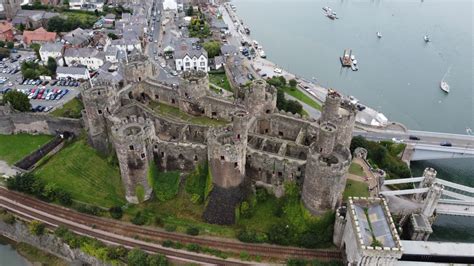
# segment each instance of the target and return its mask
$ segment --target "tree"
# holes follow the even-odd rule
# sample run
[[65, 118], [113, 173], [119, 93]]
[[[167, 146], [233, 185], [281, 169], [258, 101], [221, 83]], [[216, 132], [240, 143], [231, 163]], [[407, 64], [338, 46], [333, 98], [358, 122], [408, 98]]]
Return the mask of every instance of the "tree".
[[10, 50], [5, 48], [0, 48], [0, 59], [2, 59], [10, 56]]
[[41, 59], [39, 52], [39, 51], [41, 47], [41, 45], [37, 43], [34, 43], [30, 45], [30, 48], [34, 50], [36, 55], [38, 59]]
[[193, 16], [194, 10], [193, 6], [192, 5], [190, 6], [186, 9], [186, 16]]
[[72, 203], [72, 198], [70, 194], [62, 189], [58, 189], [56, 192], [57, 199], [58, 199], [60, 203], [66, 206], [70, 206]]
[[69, 0], [63, 0], [63, 6], [68, 9], [69, 9]]
[[4, 100], [5, 102], [9, 102], [12, 106], [13, 108], [21, 112], [31, 111], [31, 105], [27, 95], [21, 92], [15, 90], [11, 90], [4, 96]]
[[58, 188], [56, 184], [54, 183], [49, 183], [45, 185], [41, 194], [41, 197], [46, 200], [49, 201], [54, 201], [57, 196], [57, 192]]
[[52, 76], [56, 74], [57, 67], [57, 63], [55, 59], [52, 57], [48, 57], [47, 64], [47, 69], [49, 70], [49, 74]]
[[132, 218], [131, 222], [136, 225], [143, 225], [145, 224], [147, 220], [145, 215], [142, 214], [142, 212], [138, 211], [134, 217]]
[[208, 54], [208, 58], [214, 58], [214, 57], [219, 55], [220, 53], [220, 43], [216, 41], [208, 41], [203, 44], [204, 49], [206, 50]]
[[49, 20], [47, 24], [47, 30], [53, 32], [60, 32], [64, 29], [65, 31], [69, 28], [65, 27], [66, 21], [65, 19], [59, 16], [55, 16], [50, 19]]
[[295, 79], [291, 79], [290, 81], [289, 79], [289, 83], [290, 87], [294, 87], [293, 88], [297, 86], [297, 81]]
[[303, 109], [302, 105], [297, 101], [293, 100], [288, 100], [286, 104], [286, 111], [290, 112], [294, 114], [301, 114], [301, 113]]
[[24, 71], [22, 71], [22, 74], [25, 79], [36, 79], [40, 76], [39, 75], [34, 69], [27, 69]]
[[45, 230], [45, 224], [42, 223], [36, 220], [33, 220], [29, 225], [29, 229], [32, 234], [38, 236], [43, 235]]
[[7, 48], [9, 49], [13, 49], [14, 47], [14, 43], [12, 42], [7, 42]]
[[147, 266], [147, 259], [148, 255], [142, 250], [137, 248], [133, 248], [128, 254], [127, 257], [128, 265], [141, 266]]
[[195, 236], [199, 235], [199, 228], [192, 226], [190, 228], [189, 226], [186, 230], [186, 233], [190, 235]]
[[33, 5], [33, 9], [40, 9], [42, 5], [40, 1], [38, 0], [36, 0], [34, 1], [32, 7]]
[[112, 218], [117, 219], [118, 219], [122, 218], [123, 214], [122, 208], [119, 206], [114, 206], [109, 209], [109, 212]]
[[106, 35], [113, 40], [119, 39], [117, 38], [119, 37], [115, 34], [111, 32]]
[[5, 42], [4, 41], [0, 41], [0, 47], [3, 47], [1, 48], [5, 47]]
[[149, 255], [147, 259], [147, 262], [148, 266], [167, 266], [168, 264], [168, 262], [165, 256], [160, 254], [157, 254], [153, 255]]
[[22, 23], [18, 26], [18, 30], [23, 32], [25, 29], [25, 25]]

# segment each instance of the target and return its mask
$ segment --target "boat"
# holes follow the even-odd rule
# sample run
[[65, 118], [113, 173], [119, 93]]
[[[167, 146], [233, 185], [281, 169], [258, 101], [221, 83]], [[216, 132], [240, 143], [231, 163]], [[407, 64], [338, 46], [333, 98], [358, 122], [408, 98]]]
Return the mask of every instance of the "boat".
[[250, 35], [250, 29], [248, 27], [244, 27], [244, 30], [247, 35]]
[[336, 19], [338, 17], [333, 13], [327, 13], [326, 16], [332, 20]]
[[440, 86], [441, 90], [442, 90], [447, 93], [451, 92], [450, 91], [450, 87], [448, 83], [445, 81], [443, 80], [440, 82]]
[[326, 12], [330, 12], [333, 10], [329, 7], [323, 7], [322, 9]]
[[428, 43], [429, 42], [431, 41], [429, 35], [425, 35], [424, 37], [424, 41]]
[[382, 38], [382, 34], [379, 32], [376, 33], [378, 38]]
[[266, 58], [266, 54], [265, 54], [264, 50], [259, 50], [259, 54], [261, 58]]

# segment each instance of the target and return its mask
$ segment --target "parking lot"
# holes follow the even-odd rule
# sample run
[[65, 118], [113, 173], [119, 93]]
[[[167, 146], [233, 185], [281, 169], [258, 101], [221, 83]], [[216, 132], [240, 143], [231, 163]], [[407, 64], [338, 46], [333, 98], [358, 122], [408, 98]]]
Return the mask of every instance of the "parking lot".
[[20, 71], [22, 62], [27, 61], [32, 61], [36, 60], [36, 56], [34, 52], [24, 51], [19, 51], [16, 53], [12, 53], [9, 59], [5, 59], [0, 62], [0, 93], [5, 93], [10, 90], [18, 90], [28, 95], [33, 111], [42, 112], [51, 111], [61, 106], [75, 97], [79, 94], [79, 82], [74, 82], [58, 81], [24, 80]]

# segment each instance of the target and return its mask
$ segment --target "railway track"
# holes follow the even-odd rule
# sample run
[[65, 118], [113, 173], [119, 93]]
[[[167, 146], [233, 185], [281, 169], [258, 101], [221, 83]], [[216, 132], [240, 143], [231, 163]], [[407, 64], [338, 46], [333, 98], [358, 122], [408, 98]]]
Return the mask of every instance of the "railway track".
[[[261, 244], [253, 244], [221, 239], [188, 236], [183, 234], [167, 232], [117, 221], [80, 213], [60, 206], [49, 204], [26, 195], [16, 192], [10, 191], [4, 188], [0, 188], [0, 196], [13, 200], [25, 206], [33, 207], [35, 209], [72, 222], [77, 224], [107, 232], [133, 238], [143, 239], [147, 241], [156, 242], [160, 242], [166, 240], [178, 241], [182, 243], [193, 243], [218, 249], [236, 253], [245, 252], [249, 254], [275, 258], [285, 259], [293, 257], [310, 259], [331, 260], [341, 260], [341, 252], [334, 250], [319, 250]], [[1, 199], [0, 203], [4, 203]], [[14, 208], [14, 206], [9, 207]]]

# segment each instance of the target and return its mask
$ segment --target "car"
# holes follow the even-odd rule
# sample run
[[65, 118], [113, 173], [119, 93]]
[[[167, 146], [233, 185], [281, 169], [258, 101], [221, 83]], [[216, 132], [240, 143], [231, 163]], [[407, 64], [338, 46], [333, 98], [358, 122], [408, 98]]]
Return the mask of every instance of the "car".
[[254, 80], [254, 77], [250, 72], [247, 76], [249, 80], [252, 80], [250, 81]]
[[266, 73], [262, 73], [260, 76], [264, 78], [265, 77], [268, 75]]
[[44, 112], [48, 112], [54, 107], [51, 106], [49, 106], [45, 108], [44, 111]]
[[158, 40], [154, 40], [154, 43], [158, 43]]
[[174, 70], [172, 72], [171, 70], [171, 75], [176, 76], [178, 75], [178, 72]]
[[167, 67], [166, 66], [166, 63], [162, 63], [159, 65], [163, 68]]
[[409, 138], [411, 140], [420, 140], [420, 138], [416, 136], [412, 135], [410, 135]]
[[282, 74], [282, 70], [279, 68], [274, 68], [274, 73], [281, 74]]
[[403, 140], [402, 139], [392, 138], [392, 141], [395, 143], [403, 143]]
[[440, 146], [449, 147], [450, 147], [453, 145], [449, 142], [445, 141], [445, 142], [440, 143]]

